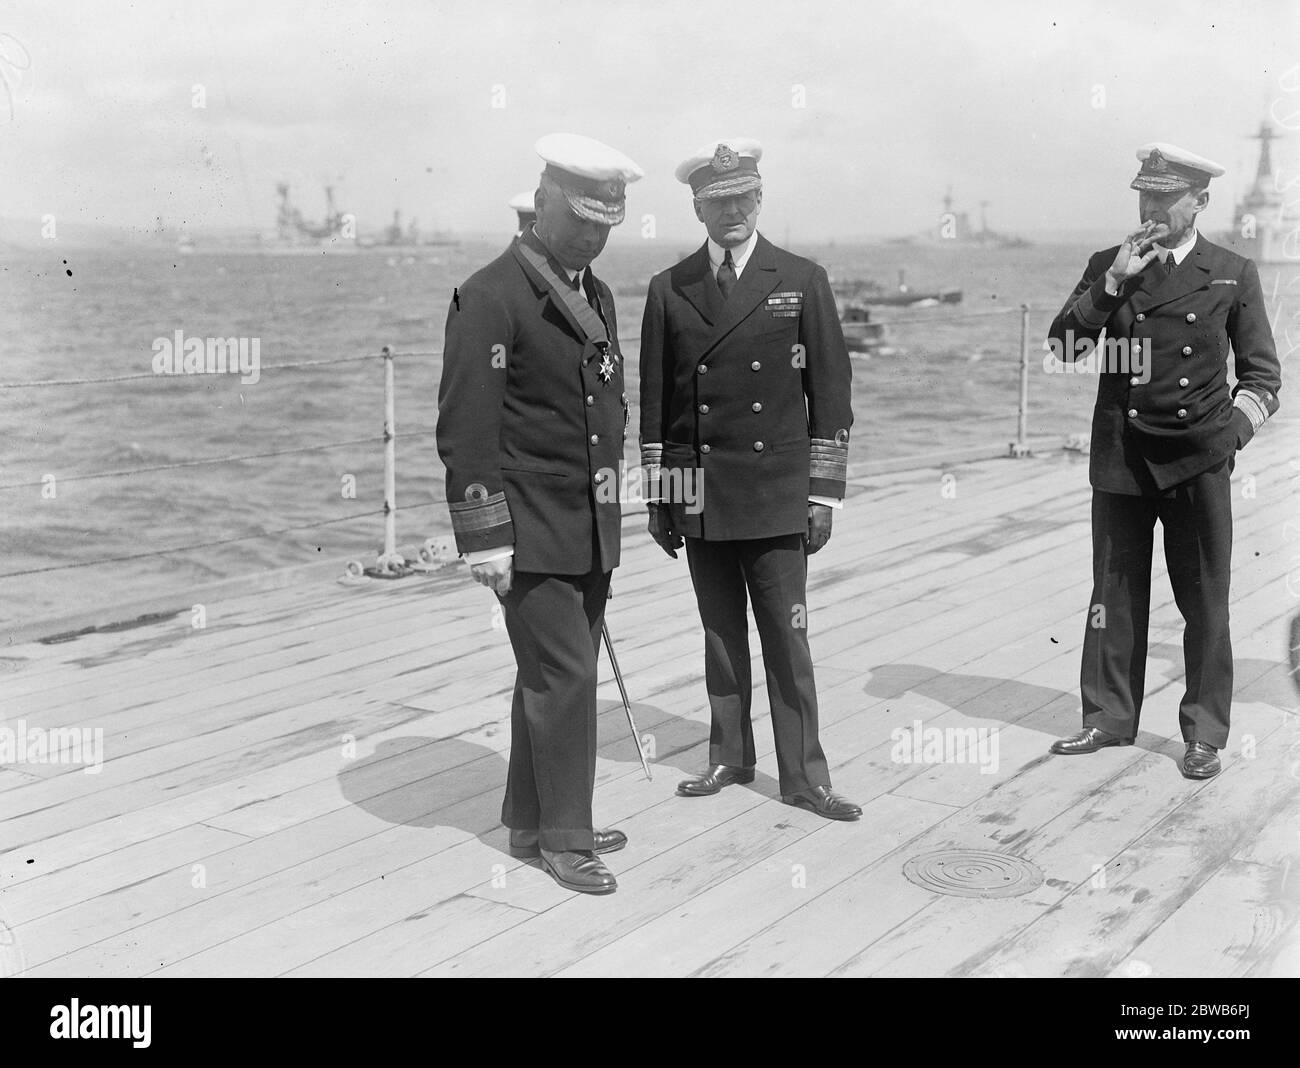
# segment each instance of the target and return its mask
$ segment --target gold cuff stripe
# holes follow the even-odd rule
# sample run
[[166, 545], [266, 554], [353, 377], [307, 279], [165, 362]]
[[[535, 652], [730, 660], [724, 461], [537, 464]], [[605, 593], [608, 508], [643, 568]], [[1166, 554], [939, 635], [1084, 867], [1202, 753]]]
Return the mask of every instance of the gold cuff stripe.
[[1253, 430], [1257, 431], [1268, 418], [1270, 413], [1262, 400], [1249, 390], [1244, 389], [1239, 391], [1234, 399], [1234, 406], [1242, 410], [1250, 420]]
[[847, 475], [847, 467], [848, 447], [847, 443], [841, 444], [831, 440], [811, 438], [810, 477], [845, 481]]
[[453, 529], [456, 534], [468, 534], [510, 524], [511, 518], [504, 492], [500, 492], [480, 501], [453, 502], [449, 504]]

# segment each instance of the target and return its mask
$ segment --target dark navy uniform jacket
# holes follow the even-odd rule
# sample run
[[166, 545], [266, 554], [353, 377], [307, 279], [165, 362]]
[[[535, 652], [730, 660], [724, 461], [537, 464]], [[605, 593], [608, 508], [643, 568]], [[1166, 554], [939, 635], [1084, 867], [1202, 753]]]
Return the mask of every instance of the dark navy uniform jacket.
[[[1115, 297], [1105, 292], [1105, 271], [1114, 261], [1119, 245], [1096, 254], [1048, 332], [1070, 359], [1079, 354], [1072, 347], [1080, 337], [1096, 341], [1103, 329], [1107, 338], [1150, 347], [1150, 380], [1134, 372], [1134, 365], [1108, 367], [1100, 374], [1090, 447], [1090, 481], [1097, 490], [1131, 495], [1163, 491], [1205, 472], [1234, 454], [1278, 407], [1280, 365], [1255, 263], [1200, 237], [1182, 263], [1168, 278], [1156, 273], [1154, 260], [1139, 276], [1124, 283]], [[1237, 384], [1229, 390], [1226, 365], [1231, 348]]]
[[[826, 271], [815, 263], [774, 246], [760, 235], [729, 299], [724, 302], [709, 261], [708, 245], [651, 280], [643, 321], [640, 356], [641, 457], [650, 477], [650, 500], [660, 486], [678, 534], [712, 540], [752, 539], [807, 532], [809, 494], [839, 499], [845, 492], [849, 431], [852, 421], [850, 362]], [[700, 479], [702, 511], [695, 512], [673, 497], [672, 472], [691, 471]]]
[[540, 273], [519, 251], [519, 241], [531, 240], [544, 252], [534, 235], [526, 235], [459, 287], [447, 318], [437, 429], [438, 450], [446, 469], [446, 493], [460, 553], [514, 545], [514, 566], [518, 571], [566, 575], [612, 570], [619, 562], [620, 511], [618, 486], [628, 407], [612, 292], [591, 274], [609, 337], [613, 375], [607, 383], [600, 373], [602, 355]]

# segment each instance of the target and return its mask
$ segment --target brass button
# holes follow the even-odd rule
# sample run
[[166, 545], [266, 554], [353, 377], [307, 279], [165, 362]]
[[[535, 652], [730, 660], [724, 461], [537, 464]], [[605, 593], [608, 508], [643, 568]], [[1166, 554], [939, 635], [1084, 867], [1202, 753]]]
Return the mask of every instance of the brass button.
[[700, 364], [697, 369], [697, 373], [700, 375], [706, 374], [708, 369], [707, 365]]
[[708, 403], [703, 403], [698, 406], [699, 413], [703, 414], [707, 414], [710, 409]]
[[621, 396], [621, 401], [624, 405], [628, 404], [628, 398], [625, 392]]
[[1182, 356], [1190, 356], [1193, 354], [1193, 350], [1191, 346], [1184, 346], [1182, 350]]
[[594, 434], [589, 438], [590, 442], [593, 446], [599, 444], [599, 435]]
[[700, 449], [701, 453], [710, 453], [711, 449], [710, 445], [706, 444], [701, 444]]
[[753, 449], [755, 452], [759, 452], [763, 451], [764, 447], [764, 443], [761, 441], [756, 441], [753, 445]]
[[1189, 379], [1185, 377], [1179, 379], [1179, 383], [1180, 387], [1187, 387], [1189, 384]]
[[1178, 418], [1185, 418], [1188, 414], [1186, 408], [1180, 408], [1177, 413]]
[[1186, 316], [1186, 321], [1189, 323], [1195, 323], [1197, 318], [1195, 313], [1189, 312]]
[[761, 402], [754, 402], [751, 407], [754, 412], [757, 413], [762, 411], [763, 406]]
[[604, 482], [606, 478], [606, 472], [602, 470], [602, 471], [597, 472], [594, 478], [595, 483], [599, 484]]
[[1140, 379], [1135, 376], [1130, 378], [1130, 386], [1138, 386], [1140, 383]]
[[760, 370], [761, 366], [760, 362], [756, 360], [751, 363], [751, 370], [756, 371]]
[[1136, 409], [1129, 409], [1127, 414], [1131, 418], [1136, 417], [1138, 413]]
[[585, 399], [586, 406], [590, 406], [594, 405], [594, 396], [588, 395]]
[[1138, 313], [1135, 318], [1136, 322], [1141, 322], [1145, 320], [1146, 317], [1144, 313]]

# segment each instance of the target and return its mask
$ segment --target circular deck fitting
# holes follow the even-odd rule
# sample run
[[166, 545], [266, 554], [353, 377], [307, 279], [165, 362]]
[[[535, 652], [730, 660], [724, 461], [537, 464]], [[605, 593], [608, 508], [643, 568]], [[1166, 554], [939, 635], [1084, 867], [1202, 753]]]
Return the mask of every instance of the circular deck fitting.
[[907, 879], [917, 885], [936, 893], [954, 896], [992, 898], [1018, 896], [1038, 888], [1044, 881], [1043, 874], [1036, 866], [1018, 857], [989, 851], [956, 849], [936, 851], [916, 857], [906, 862], [902, 870]]

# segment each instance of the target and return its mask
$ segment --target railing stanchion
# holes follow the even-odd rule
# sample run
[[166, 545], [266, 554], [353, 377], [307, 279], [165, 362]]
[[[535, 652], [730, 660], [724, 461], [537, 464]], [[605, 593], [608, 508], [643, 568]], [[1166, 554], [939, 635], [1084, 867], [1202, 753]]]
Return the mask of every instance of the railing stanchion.
[[1010, 455], [1014, 457], [1023, 457], [1029, 455], [1028, 436], [1028, 424], [1030, 345], [1029, 337], [1030, 319], [1030, 308], [1028, 304], [1021, 304], [1021, 345], [1017, 437], [1010, 447]]
[[395, 441], [396, 437], [395, 414], [395, 383], [394, 354], [391, 346], [385, 345], [380, 352], [384, 361], [385, 384], [384, 449], [384, 515], [385, 525], [383, 550], [378, 563], [381, 570], [388, 570], [394, 566], [400, 567], [404, 561], [397, 557], [396, 544], [396, 510]]

